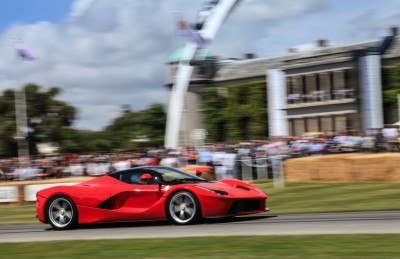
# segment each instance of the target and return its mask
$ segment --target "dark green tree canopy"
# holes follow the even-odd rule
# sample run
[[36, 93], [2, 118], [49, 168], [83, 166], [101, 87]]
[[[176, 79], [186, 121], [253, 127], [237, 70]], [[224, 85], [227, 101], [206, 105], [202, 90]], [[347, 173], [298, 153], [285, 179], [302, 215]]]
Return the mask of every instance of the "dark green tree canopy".
[[249, 82], [226, 86], [210, 87], [203, 89], [202, 93], [203, 99], [203, 106], [205, 113], [205, 122], [207, 130], [210, 133], [209, 140], [215, 142], [235, 142], [241, 140], [245, 140], [259, 138], [266, 138], [268, 126], [267, 119], [266, 81], [251, 81]]
[[391, 124], [399, 120], [398, 116], [397, 97], [400, 92], [400, 64], [396, 64], [396, 65], [384, 68], [382, 72], [383, 82], [383, 100], [384, 108], [385, 124]]
[[141, 111], [133, 111], [126, 109], [124, 109], [122, 114], [113, 120], [114, 121], [103, 130], [99, 131], [92, 131], [70, 130], [64, 133], [64, 141], [61, 149], [65, 152], [81, 153], [88, 152], [99, 152], [104, 153], [115, 151], [127, 150], [131, 149], [131, 140], [143, 136], [145, 136], [150, 139], [149, 146], [156, 147], [163, 145], [165, 129], [166, 117], [165, 108], [163, 104], [154, 104]]
[[[64, 102], [56, 99], [57, 95], [60, 93], [60, 89], [55, 87], [46, 90], [35, 84], [28, 84], [24, 86], [26, 97], [27, 120], [28, 126], [28, 139], [30, 146], [30, 153], [36, 154], [36, 144], [43, 142], [53, 142], [61, 145], [64, 130], [72, 125], [76, 115], [76, 109]], [[0, 97], [0, 136], [1, 146], [0, 144], [1, 155], [17, 155], [17, 144], [14, 138], [16, 133], [15, 108], [15, 92], [11, 89], [6, 89]]]
[[[143, 136], [145, 136], [151, 140], [150, 146], [158, 146], [163, 145], [166, 119], [165, 108], [163, 104], [153, 104], [141, 111], [133, 111], [127, 109], [102, 131], [89, 131], [74, 129], [72, 125], [75, 119], [77, 111], [74, 107], [64, 102], [56, 99], [61, 92], [59, 88], [55, 87], [45, 89], [35, 84], [28, 84], [23, 88], [26, 95], [28, 134], [27, 138], [30, 148], [30, 154], [37, 154], [36, 146], [38, 143], [51, 142], [57, 144], [60, 148], [61, 152], [83, 153], [90, 152], [110, 152], [116, 150], [130, 149], [130, 140]], [[13, 89], [6, 89], [0, 97], [0, 156], [16, 156], [18, 151], [16, 138], [16, 120], [15, 93]]]
[[130, 140], [143, 136], [147, 137], [152, 141], [153, 145], [163, 145], [166, 121], [166, 114], [164, 105], [155, 103], [143, 110], [135, 112], [136, 111], [127, 111], [113, 121], [112, 124], [105, 128], [104, 133], [110, 136], [115, 147], [126, 147]]
[[389, 104], [393, 104], [397, 103], [397, 95], [400, 94], [400, 64], [399, 64], [392, 67], [384, 68], [383, 72], [384, 84], [383, 95], [384, 99], [384, 103]]

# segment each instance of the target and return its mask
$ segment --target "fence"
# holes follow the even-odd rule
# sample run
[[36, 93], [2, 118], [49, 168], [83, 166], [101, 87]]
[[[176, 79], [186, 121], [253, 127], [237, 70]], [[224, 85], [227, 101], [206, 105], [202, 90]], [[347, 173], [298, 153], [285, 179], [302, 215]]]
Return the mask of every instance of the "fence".
[[287, 156], [243, 156], [237, 160], [233, 160], [229, 163], [223, 163], [220, 165], [215, 165], [214, 168], [215, 174], [217, 179], [230, 178], [235, 178], [247, 181], [250, 181], [264, 179], [273, 179], [275, 187], [284, 187], [283, 163]]

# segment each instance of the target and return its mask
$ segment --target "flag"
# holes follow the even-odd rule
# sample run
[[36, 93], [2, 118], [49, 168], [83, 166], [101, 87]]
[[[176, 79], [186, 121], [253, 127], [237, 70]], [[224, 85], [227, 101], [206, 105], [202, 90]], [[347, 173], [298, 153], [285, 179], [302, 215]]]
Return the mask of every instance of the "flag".
[[195, 42], [198, 48], [203, 48], [205, 41], [203, 37], [201, 35], [199, 31], [193, 28], [192, 27], [188, 22], [181, 20], [179, 20], [178, 23], [178, 35], [181, 36], [188, 37], [194, 42]]
[[16, 43], [18, 44], [15, 44], [15, 48], [19, 57], [20, 58], [25, 61], [33, 61], [37, 59], [31, 52], [20, 43]]

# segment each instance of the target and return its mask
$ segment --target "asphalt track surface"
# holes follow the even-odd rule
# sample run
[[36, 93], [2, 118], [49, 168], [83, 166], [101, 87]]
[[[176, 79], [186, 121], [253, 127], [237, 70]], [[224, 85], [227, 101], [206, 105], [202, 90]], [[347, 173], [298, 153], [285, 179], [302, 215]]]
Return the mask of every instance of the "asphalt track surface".
[[257, 216], [249, 216], [230, 219], [209, 219], [202, 223], [196, 225], [182, 226], [175, 226], [165, 222], [144, 222], [99, 224], [82, 226], [77, 229], [62, 231], [54, 231], [49, 225], [43, 224], [28, 225], [0, 226], [0, 243], [9, 242], [20, 242], [66, 240], [85, 240], [108, 239], [157, 238], [190, 237], [219, 236], [277, 235], [307, 235], [330, 234], [400, 234], [400, 211], [376, 211], [370, 212], [331, 213], [311, 214], [282, 215], [264, 214]]

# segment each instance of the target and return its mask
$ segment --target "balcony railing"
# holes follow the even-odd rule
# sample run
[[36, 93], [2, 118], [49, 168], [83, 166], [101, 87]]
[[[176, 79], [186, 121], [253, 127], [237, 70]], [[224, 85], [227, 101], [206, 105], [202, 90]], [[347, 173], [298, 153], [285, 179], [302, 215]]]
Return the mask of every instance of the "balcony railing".
[[356, 98], [356, 89], [337, 89], [339, 90], [334, 90], [329, 92], [327, 91], [313, 91], [307, 94], [294, 93], [288, 94], [287, 99], [289, 104], [295, 104], [308, 103], [324, 101], [337, 100], [348, 99], [352, 99]]

